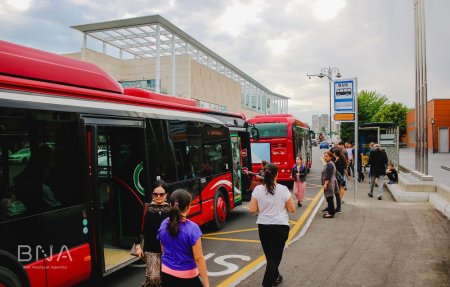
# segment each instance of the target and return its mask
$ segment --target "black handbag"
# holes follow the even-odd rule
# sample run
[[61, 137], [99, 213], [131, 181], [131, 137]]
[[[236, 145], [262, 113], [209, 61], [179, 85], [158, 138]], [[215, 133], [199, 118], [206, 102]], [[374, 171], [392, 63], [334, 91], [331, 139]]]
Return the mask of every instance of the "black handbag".
[[[148, 203], [145, 203], [144, 208], [143, 215], [141, 221], [140, 238], [140, 242], [139, 244], [142, 250], [144, 250], [144, 240], [143, 231], [145, 218], [148, 208]], [[138, 255], [136, 251], [136, 243], [134, 243], [130, 251], [130, 255], [134, 256], [138, 256]]]
[[335, 173], [336, 179], [339, 183], [342, 183], [344, 180], [343, 176], [337, 171], [337, 168], [336, 171], [336, 175]]

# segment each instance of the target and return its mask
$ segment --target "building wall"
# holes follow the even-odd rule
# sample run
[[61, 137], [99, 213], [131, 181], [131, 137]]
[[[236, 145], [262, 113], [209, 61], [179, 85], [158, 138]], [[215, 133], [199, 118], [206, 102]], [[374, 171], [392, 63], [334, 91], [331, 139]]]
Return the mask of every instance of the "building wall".
[[[74, 53], [65, 55], [73, 58], [82, 59], [96, 64], [109, 73], [112, 77], [118, 81], [148, 80], [155, 79], [155, 58], [131, 59], [126, 59], [122, 60], [88, 49], [84, 49], [79, 53]], [[160, 92], [186, 98], [190, 98], [190, 60], [188, 55], [180, 55], [175, 57], [175, 93], [172, 92], [172, 86], [171, 57], [160, 57]]]
[[240, 83], [217, 72], [193, 60], [190, 61], [191, 73], [191, 77], [190, 79], [191, 83], [190, 92], [191, 98], [228, 107], [228, 111], [235, 112], [241, 112], [241, 87]]
[[416, 145], [416, 140], [415, 138], [416, 132], [415, 109], [414, 109], [407, 112], [406, 117], [406, 139], [407, 147], [415, 147]]
[[[438, 153], [439, 147], [439, 128], [445, 128], [449, 129], [449, 138], [447, 138], [447, 142], [449, 145], [446, 152], [450, 152], [450, 99], [436, 99], [432, 101], [434, 105], [433, 113], [434, 121], [435, 121], [433, 130], [434, 130], [433, 140], [434, 146], [434, 151]], [[431, 116], [429, 121], [430, 125], [429, 129], [431, 133], [432, 128], [431, 123]], [[431, 147], [431, 135], [429, 141]]]
[[[171, 91], [172, 87], [171, 56], [164, 56], [160, 58], [160, 92], [181, 97], [190, 98], [227, 107], [227, 111], [244, 114], [248, 119], [262, 113], [260, 113], [242, 108], [241, 103], [242, 95], [241, 86], [239, 82], [225, 76], [193, 60], [187, 55], [177, 55], [176, 60], [175, 80], [176, 88], [175, 94]], [[155, 58], [131, 59], [127, 59], [121, 60], [111, 56], [95, 51], [88, 49], [83, 49], [80, 53], [65, 54], [65, 56], [83, 60], [94, 63], [109, 73], [112, 77], [118, 81], [148, 80], [155, 79]]]
[[[439, 148], [439, 128], [450, 128], [450, 99], [434, 99], [427, 102], [427, 138], [429, 151], [438, 152]], [[408, 147], [416, 147], [416, 138], [415, 140], [416, 132], [416, 125], [415, 114], [416, 110], [414, 109], [407, 113], [407, 128], [406, 141]], [[448, 151], [450, 151], [450, 139], [446, 139], [449, 143]], [[434, 119], [434, 124], [432, 124], [432, 119]]]

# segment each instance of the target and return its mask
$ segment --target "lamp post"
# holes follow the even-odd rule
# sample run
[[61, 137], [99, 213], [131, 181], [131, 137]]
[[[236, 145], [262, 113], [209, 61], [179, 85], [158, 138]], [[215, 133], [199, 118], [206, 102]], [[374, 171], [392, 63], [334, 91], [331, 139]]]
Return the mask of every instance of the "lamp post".
[[432, 134], [431, 141], [432, 139], [432, 151], [433, 155], [435, 153], [434, 146], [434, 129], [435, 119], [433, 118], [431, 118]]
[[336, 67], [325, 67], [327, 68], [323, 68], [320, 70], [320, 74], [306, 74], [309, 78], [309, 80], [312, 76], [316, 76], [320, 78], [327, 77], [329, 81], [329, 128], [330, 140], [332, 140], [332, 114], [331, 112], [332, 100], [331, 83], [334, 82], [333, 78], [333, 74], [335, 74], [336, 78], [340, 78], [341, 76], [339, 69]]

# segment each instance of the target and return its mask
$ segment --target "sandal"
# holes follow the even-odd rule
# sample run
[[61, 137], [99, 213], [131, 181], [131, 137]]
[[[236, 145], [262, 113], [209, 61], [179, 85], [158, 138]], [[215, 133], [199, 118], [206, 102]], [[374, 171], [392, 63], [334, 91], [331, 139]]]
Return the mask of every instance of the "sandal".
[[329, 214], [325, 214], [324, 213], [323, 218], [332, 218], [335, 216], [330, 214]]

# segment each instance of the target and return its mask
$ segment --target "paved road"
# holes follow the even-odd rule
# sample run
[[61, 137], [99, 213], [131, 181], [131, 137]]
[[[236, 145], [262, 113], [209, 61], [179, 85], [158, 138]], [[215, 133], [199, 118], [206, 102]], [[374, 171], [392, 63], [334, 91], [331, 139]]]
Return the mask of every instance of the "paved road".
[[[256, 216], [248, 213], [248, 201], [242, 206], [237, 208], [230, 213], [227, 223], [223, 229], [217, 232], [203, 228], [204, 235], [202, 240], [202, 244], [210, 280], [212, 286], [228, 286], [228, 282], [235, 282], [236, 274], [245, 273], [246, 269], [251, 269], [264, 261], [263, 253], [259, 239], [256, 222]], [[304, 204], [302, 208], [297, 208], [296, 214], [290, 214], [291, 238], [295, 238], [296, 235], [300, 233], [313, 209], [322, 198], [320, 191], [321, 186], [320, 181], [321, 164], [320, 160], [320, 156], [324, 150], [315, 149], [313, 168], [307, 178], [307, 189], [305, 196]], [[107, 277], [99, 283], [103, 286], [138, 286], [144, 280], [145, 268], [144, 264], [133, 264]]]
[[[286, 249], [280, 270], [284, 277], [284, 281], [280, 286], [439, 286], [450, 287], [450, 221], [428, 203], [397, 203], [386, 189], [384, 197], [381, 201], [367, 196], [368, 184], [367, 180], [358, 186], [357, 203], [351, 201], [353, 190], [348, 191], [346, 202], [343, 206], [343, 213], [332, 219], [323, 219], [321, 212], [317, 213], [307, 233], [299, 240]], [[237, 286], [261, 286], [264, 269], [263, 267]]]

